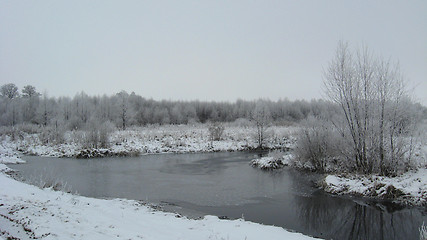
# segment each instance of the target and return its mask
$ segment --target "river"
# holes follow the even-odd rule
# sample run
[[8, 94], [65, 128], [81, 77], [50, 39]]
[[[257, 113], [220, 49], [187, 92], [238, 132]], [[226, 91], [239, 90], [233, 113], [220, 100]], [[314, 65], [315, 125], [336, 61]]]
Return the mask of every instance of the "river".
[[219, 153], [181, 154], [163, 154], [134, 157], [87, 159], [59, 158], [28, 156], [22, 157], [28, 163], [8, 166], [19, 171], [19, 175], [30, 182], [49, 181], [63, 182], [72, 191], [84, 196], [99, 198], [123, 198], [143, 201], [161, 205], [171, 210], [196, 216], [209, 214], [231, 219], [240, 218], [259, 223], [278, 226], [313, 236], [328, 239], [419, 239], [419, 228], [423, 222], [427, 222], [427, 213], [425, 208], [403, 207], [386, 202], [382, 202], [352, 197], [340, 197], [327, 194], [315, 187], [313, 183], [322, 177], [318, 174], [301, 172], [290, 168], [274, 171], [263, 171], [250, 166], [248, 161], [257, 157], [255, 152], [223, 152]]

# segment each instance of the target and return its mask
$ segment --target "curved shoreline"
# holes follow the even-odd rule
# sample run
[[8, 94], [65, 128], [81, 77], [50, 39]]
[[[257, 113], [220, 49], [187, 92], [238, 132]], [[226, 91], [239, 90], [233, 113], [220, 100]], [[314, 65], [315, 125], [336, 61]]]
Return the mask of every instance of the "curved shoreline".
[[41, 238], [52, 239], [111, 239], [115, 238], [128, 239], [157, 239], [161, 240], [172, 239], [259, 239], [263, 238], [272, 239], [315, 239], [299, 233], [293, 233], [279, 227], [263, 225], [241, 220], [223, 220], [213, 216], [206, 216], [199, 220], [194, 220], [175, 214], [155, 210], [136, 201], [121, 199], [104, 200], [73, 195], [68, 193], [54, 191], [50, 189], [42, 189], [12, 179], [3, 173], [7, 166], [0, 164], [0, 216], [1, 223], [0, 228], [0, 237], [15, 237], [21, 239]]

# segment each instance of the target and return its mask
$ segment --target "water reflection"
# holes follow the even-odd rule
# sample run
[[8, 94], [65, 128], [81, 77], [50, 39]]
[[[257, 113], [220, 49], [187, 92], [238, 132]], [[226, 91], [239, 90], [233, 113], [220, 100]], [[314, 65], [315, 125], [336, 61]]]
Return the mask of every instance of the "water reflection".
[[418, 239], [418, 228], [422, 223], [424, 217], [422, 213], [416, 209], [399, 209], [399, 206], [387, 204], [391, 212], [387, 211], [387, 207], [378, 203], [372, 202], [364, 203], [336, 197], [331, 197], [322, 193], [318, 193], [311, 197], [300, 197], [295, 201], [298, 205], [298, 214], [301, 223], [308, 232], [313, 235], [328, 239], [377, 239], [381, 240], [390, 239]]

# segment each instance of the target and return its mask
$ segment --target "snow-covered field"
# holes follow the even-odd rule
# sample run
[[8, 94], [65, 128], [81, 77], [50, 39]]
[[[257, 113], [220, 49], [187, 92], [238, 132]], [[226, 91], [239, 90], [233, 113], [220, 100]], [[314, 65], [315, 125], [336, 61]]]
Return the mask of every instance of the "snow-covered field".
[[[133, 128], [125, 131], [116, 131], [111, 134], [109, 141], [109, 147], [106, 149], [96, 149], [104, 152], [107, 151], [113, 155], [164, 153], [172, 152], [177, 153], [205, 152], [224, 151], [238, 151], [252, 149], [257, 147], [254, 128], [246, 126], [226, 126], [223, 136], [221, 140], [211, 142], [209, 138], [208, 126], [203, 124], [199, 124], [194, 126], [182, 125], [175, 125], [153, 126]], [[44, 156], [67, 157], [75, 157], [86, 149], [82, 144], [82, 139], [85, 133], [80, 131], [70, 131], [65, 133], [64, 141], [61, 143], [43, 143], [40, 139], [40, 134], [34, 134], [20, 133], [21, 137], [17, 138], [12, 141], [9, 137], [4, 137], [2, 144], [9, 148], [16, 149], [26, 154]], [[264, 145], [270, 148], [277, 148], [290, 147], [294, 141], [292, 137], [298, 128], [274, 126], [270, 130], [270, 136]]]
[[89, 198], [56, 191], [49, 189], [42, 189], [16, 181], [6, 175], [7, 168], [4, 164], [0, 164], [0, 238], [23, 239], [152, 239], [160, 240], [165, 239], [291, 239], [314, 239], [298, 233], [291, 233], [280, 227], [267, 226], [241, 220], [221, 220], [213, 216], [207, 216], [199, 220], [188, 219], [176, 214], [156, 211], [137, 201], [121, 199], [108, 200]]

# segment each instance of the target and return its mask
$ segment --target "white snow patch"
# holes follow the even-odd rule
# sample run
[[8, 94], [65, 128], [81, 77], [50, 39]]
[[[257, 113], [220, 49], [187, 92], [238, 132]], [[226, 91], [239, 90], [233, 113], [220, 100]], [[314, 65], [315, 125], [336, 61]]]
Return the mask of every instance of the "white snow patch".
[[13, 150], [13, 147], [5, 141], [4, 141], [0, 143], [0, 163], [8, 164], [12, 164], [25, 163], [25, 161], [20, 158], [17, 152]]
[[278, 169], [289, 165], [290, 161], [293, 157], [291, 154], [287, 154], [282, 156], [277, 157], [277, 156], [272, 157], [272, 156], [263, 157], [258, 159], [254, 159], [250, 161], [251, 166], [259, 168], [264, 170], [273, 169]]

